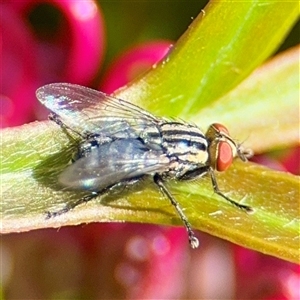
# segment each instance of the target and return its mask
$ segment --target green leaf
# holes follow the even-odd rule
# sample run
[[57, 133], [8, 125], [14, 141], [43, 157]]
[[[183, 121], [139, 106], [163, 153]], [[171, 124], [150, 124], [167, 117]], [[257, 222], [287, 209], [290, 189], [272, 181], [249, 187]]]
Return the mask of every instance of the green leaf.
[[[247, 139], [247, 143], [260, 151], [289, 146], [299, 142], [294, 133], [297, 127], [295, 113], [299, 90], [296, 49], [275, 60], [253, 74], [236, 89], [232, 90], [272, 53], [281, 42], [297, 18], [298, 2], [272, 2], [252, 1], [232, 2], [216, 2], [212, 1], [175, 46], [166, 59], [138, 80], [119, 92], [118, 96], [132, 101], [159, 114], [179, 116], [203, 126], [215, 121], [224, 121], [236, 138]], [[119, 221], [144, 222], [160, 224], [181, 224], [169, 202], [164, 199], [150, 179], [121, 192], [98, 198], [59, 217], [45, 220], [45, 211], [55, 211], [82, 197], [83, 193], [64, 191], [57, 183], [57, 175], [64, 169], [70, 158], [74, 147], [59, 127], [51, 122], [37, 122], [19, 127], [1, 130], [1, 197], [2, 233], [26, 231], [34, 229], [92, 222]], [[299, 178], [282, 172], [276, 172], [254, 164], [236, 162], [229, 171], [216, 175], [221, 190], [232, 198], [250, 205], [256, 210], [251, 216], [242, 212], [214, 194], [209, 180], [205, 179], [189, 183], [168, 182], [168, 186], [175, 196], [194, 227], [250, 248], [295, 262], [299, 261]], [[268, 135], [277, 137], [267, 139]], [[276, 125], [272, 131], [270, 125]]]
[[[289, 1], [268, 1], [254, 0], [250, 1], [210, 1], [171, 50], [169, 56], [139, 80], [134, 82], [123, 90], [118, 91], [117, 95], [124, 99], [140, 105], [159, 114], [189, 119], [196, 113], [230, 91], [268, 58], [280, 45], [299, 16], [299, 7], [297, 2]], [[197, 123], [202, 124], [199, 120]]]

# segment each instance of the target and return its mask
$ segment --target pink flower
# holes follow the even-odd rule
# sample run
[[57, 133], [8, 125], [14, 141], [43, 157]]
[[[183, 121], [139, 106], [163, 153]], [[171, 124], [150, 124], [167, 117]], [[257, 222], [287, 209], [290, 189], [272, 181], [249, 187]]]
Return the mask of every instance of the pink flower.
[[[29, 1], [8, 1], [1, 4], [2, 15], [1, 20], [2, 51], [1, 82], [1, 115], [2, 127], [19, 125], [35, 120], [34, 115], [43, 109], [37, 106], [35, 90], [43, 84], [58, 81], [62, 81], [89, 85], [98, 70], [104, 50], [104, 29], [102, 16], [99, 8], [93, 0], [80, 1], [57, 1], [48, 2], [27, 0]], [[40, 24], [45, 21], [49, 27], [45, 28], [34, 26], [34, 22], [30, 21], [32, 16], [39, 16], [39, 10], [46, 13], [43, 20], [39, 20]], [[55, 27], [53, 22], [55, 13], [59, 19]], [[44, 111], [43, 117], [47, 116]]]

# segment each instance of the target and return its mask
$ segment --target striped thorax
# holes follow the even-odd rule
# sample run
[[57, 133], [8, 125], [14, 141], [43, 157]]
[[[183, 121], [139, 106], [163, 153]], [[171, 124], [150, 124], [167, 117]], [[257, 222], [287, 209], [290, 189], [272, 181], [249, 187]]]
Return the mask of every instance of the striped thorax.
[[208, 160], [209, 156], [207, 149], [208, 149], [208, 143], [206, 138], [199, 128], [193, 125], [175, 122], [171, 122], [162, 124], [160, 128], [162, 137], [162, 146], [165, 150], [173, 162], [173, 170], [170, 170], [170, 174], [163, 174], [167, 177], [171, 175], [171, 176], [179, 179], [188, 172], [206, 164]]

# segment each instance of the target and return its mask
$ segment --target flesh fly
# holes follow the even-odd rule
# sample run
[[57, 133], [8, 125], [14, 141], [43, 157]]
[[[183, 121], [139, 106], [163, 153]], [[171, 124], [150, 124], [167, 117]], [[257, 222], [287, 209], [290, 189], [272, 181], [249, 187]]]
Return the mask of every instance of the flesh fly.
[[196, 126], [185, 122], [173, 121], [157, 117], [139, 107], [128, 102], [89, 88], [67, 83], [54, 83], [39, 88], [36, 93], [38, 100], [51, 111], [50, 118], [65, 130], [77, 135], [80, 141], [72, 163], [60, 174], [58, 180], [61, 185], [71, 190], [83, 190], [89, 192], [86, 196], [60, 210], [46, 213], [48, 218], [56, 216], [66, 212], [80, 204], [88, 201], [99, 195], [107, 193], [116, 186], [122, 185], [126, 186], [137, 183], [146, 176], [151, 177], [162, 193], [168, 198], [180, 217], [187, 231], [190, 244], [192, 248], [197, 248], [199, 243], [188, 220], [178, 202], [165, 186], [165, 182], [169, 180], [185, 181], [209, 175], [211, 179], [213, 191], [235, 206], [247, 212], [253, 211], [251, 207], [237, 202], [224, 195], [219, 189], [215, 175], [215, 171], [226, 171], [230, 166], [234, 158], [238, 156], [241, 160], [246, 161], [251, 152], [244, 149], [232, 139], [226, 127], [217, 123], [211, 124], [205, 134]]

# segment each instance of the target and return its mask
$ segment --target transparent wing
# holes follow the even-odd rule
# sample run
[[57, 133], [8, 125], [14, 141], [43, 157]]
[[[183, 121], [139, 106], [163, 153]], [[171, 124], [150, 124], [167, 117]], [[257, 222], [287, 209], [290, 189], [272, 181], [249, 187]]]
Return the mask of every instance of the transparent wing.
[[99, 133], [100, 129], [106, 131], [110, 135], [116, 132], [130, 129], [141, 132], [145, 127], [158, 124], [159, 120], [148, 112], [124, 100], [118, 99], [101, 92], [85, 87], [68, 83], [54, 83], [43, 86], [36, 91], [36, 95], [39, 101], [59, 117], [66, 126], [80, 133], [88, 132], [89, 133]]
[[102, 145], [92, 151], [89, 156], [80, 158], [71, 165], [65, 169], [59, 178], [59, 182], [63, 185], [71, 189], [95, 191], [100, 191], [106, 188], [127, 180], [137, 178], [143, 175], [149, 174], [160, 173], [164, 171], [168, 168], [170, 161], [168, 157], [164, 155], [162, 150], [150, 151], [138, 139], [123, 139]]

